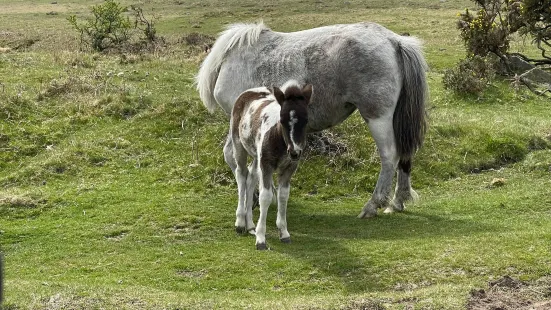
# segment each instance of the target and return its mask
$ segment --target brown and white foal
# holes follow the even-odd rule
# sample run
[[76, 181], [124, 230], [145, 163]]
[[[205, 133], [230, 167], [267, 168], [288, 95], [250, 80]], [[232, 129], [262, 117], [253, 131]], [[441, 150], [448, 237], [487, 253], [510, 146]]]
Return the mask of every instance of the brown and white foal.
[[[267, 249], [265, 236], [267, 211], [273, 197], [273, 173], [278, 170], [278, 212], [276, 224], [279, 230], [279, 237], [282, 242], [287, 243], [291, 241], [286, 222], [286, 211], [290, 188], [290, 180], [298, 165], [298, 161], [306, 144], [306, 125], [308, 121], [308, 106], [312, 91], [312, 85], [300, 86], [296, 81], [292, 80], [284, 84], [281, 88], [275, 87], [271, 89], [264, 87], [250, 89], [242, 93], [237, 99], [232, 111], [230, 126], [230, 132], [233, 145], [233, 155], [237, 164], [237, 168], [235, 173], [239, 195], [235, 226], [238, 233], [252, 232], [255, 228], [252, 216], [253, 194], [257, 181], [260, 189], [259, 193], [260, 215], [256, 229], [256, 248], [260, 250]], [[252, 156], [251, 167], [247, 168], [247, 157]]]

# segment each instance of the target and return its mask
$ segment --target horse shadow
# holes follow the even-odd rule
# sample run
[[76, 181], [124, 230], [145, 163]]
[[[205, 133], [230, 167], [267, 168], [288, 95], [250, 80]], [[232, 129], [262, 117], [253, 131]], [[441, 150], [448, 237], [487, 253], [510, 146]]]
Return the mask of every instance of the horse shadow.
[[[387, 290], [389, 281], [380, 277], [388, 273], [390, 277], [395, 264], [407, 264], [408, 257], [424, 257], [426, 250], [413, 248], [404, 245], [414, 241], [424, 243], [423, 239], [432, 239], [436, 236], [444, 238], [458, 238], [478, 233], [495, 232], [502, 228], [478, 222], [432, 214], [422, 211], [406, 211], [398, 214], [384, 215], [366, 220], [357, 219], [353, 213], [346, 213], [341, 210], [337, 213], [320, 213], [297, 203], [288, 207], [288, 221], [293, 242], [289, 245], [278, 245], [273, 249], [303, 262], [313, 270], [310, 281], [327, 281], [327, 277], [339, 282], [346, 292], [353, 293]], [[397, 256], [404, 261], [389, 261]], [[366, 240], [358, 243], [357, 239]], [[407, 250], [400, 248], [403, 245]], [[323, 278], [317, 275], [322, 274]]]

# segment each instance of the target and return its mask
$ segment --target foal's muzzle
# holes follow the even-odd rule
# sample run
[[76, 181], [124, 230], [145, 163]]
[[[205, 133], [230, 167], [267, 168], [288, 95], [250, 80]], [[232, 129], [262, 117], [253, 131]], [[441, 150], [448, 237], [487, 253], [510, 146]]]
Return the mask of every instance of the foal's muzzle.
[[288, 154], [291, 160], [294, 161], [298, 161], [300, 158], [302, 151], [297, 151], [299, 152], [292, 150], [288, 150]]

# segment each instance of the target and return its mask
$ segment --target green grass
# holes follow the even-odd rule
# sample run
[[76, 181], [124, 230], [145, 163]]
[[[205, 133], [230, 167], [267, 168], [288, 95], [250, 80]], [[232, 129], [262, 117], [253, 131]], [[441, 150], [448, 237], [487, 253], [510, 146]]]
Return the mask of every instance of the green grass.
[[[145, 1], [144, 11], [159, 14], [158, 30], [169, 42], [165, 48], [141, 55], [101, 55], [78, 52], [78, 38], [64, 19], [71, 14], [86, 16], [89, 6], [101, 1], [52, 4], [48, 1], [0, 1], [0, 46], [17, 47], [31, 39], [39, 41], [16, 51], [0, 54], [0, 171], [0, 245], [5, 257], [5, 309], [232, 309], [236, 308], [329, 309], [465, 309], [471, 289], [485, 287], [488, 281], [507, 275], [529, 281], [550, 274], [551, 200], [549, 196], [551, 157], [551, 114], [548, 102], [525, 91], [514, 92], [507, 81], [497, 81], [482, 98], [459, 97], [442, 88], [442, 73], [464, 55], [454, 24], [457, 12], [472, 6], [471, 1], [322, 1]], [[430, 127], [424, 146], [414, 160], [413, 182], [422, 199], [404, 212], [361, 221], [356, 217], [375, 185], [380, 163], [367, 128], [357, 114], [330, 131], [331, 137], [346, 149], [340, 155], [328, 156], [310, 152], [294, 177], [287, 221], [294, 242], [288, 246], [277, 241], [274, 206], [269, 210], [267, 239], [272, 251], [256, 252], [253, 237], [236, 236], [233, 226], [237, 199], [235, 182], [221, 155], [228, 121], [220, 111], [208, 115], [194, 89], [193, 78], [203, 56], [199, 47], [185, 46], [180, 39], [193, 31], [213, 35], [232, 22], [261, 20], [277, 31], [299, 30], [326, 24], [371, 20], [378, 22], [398, 32], [408, 32], [423, 39], [430, 68]], [[492, 186], [493, 178], [504, 178], [503, 186]]]

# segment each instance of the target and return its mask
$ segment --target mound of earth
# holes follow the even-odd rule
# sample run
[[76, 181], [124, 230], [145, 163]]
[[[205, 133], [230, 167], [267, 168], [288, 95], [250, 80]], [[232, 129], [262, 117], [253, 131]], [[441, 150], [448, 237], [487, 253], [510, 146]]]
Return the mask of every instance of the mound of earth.
[[551, 310], [551, 276], [542, 278], [533, 282], [526, 282], [515, 279], [508, 276], [505, 276], [495, 281], [489, 282], [487, 289], [478, 289], [471, 291], [471, 296], [467, 305], [467, 310]]

